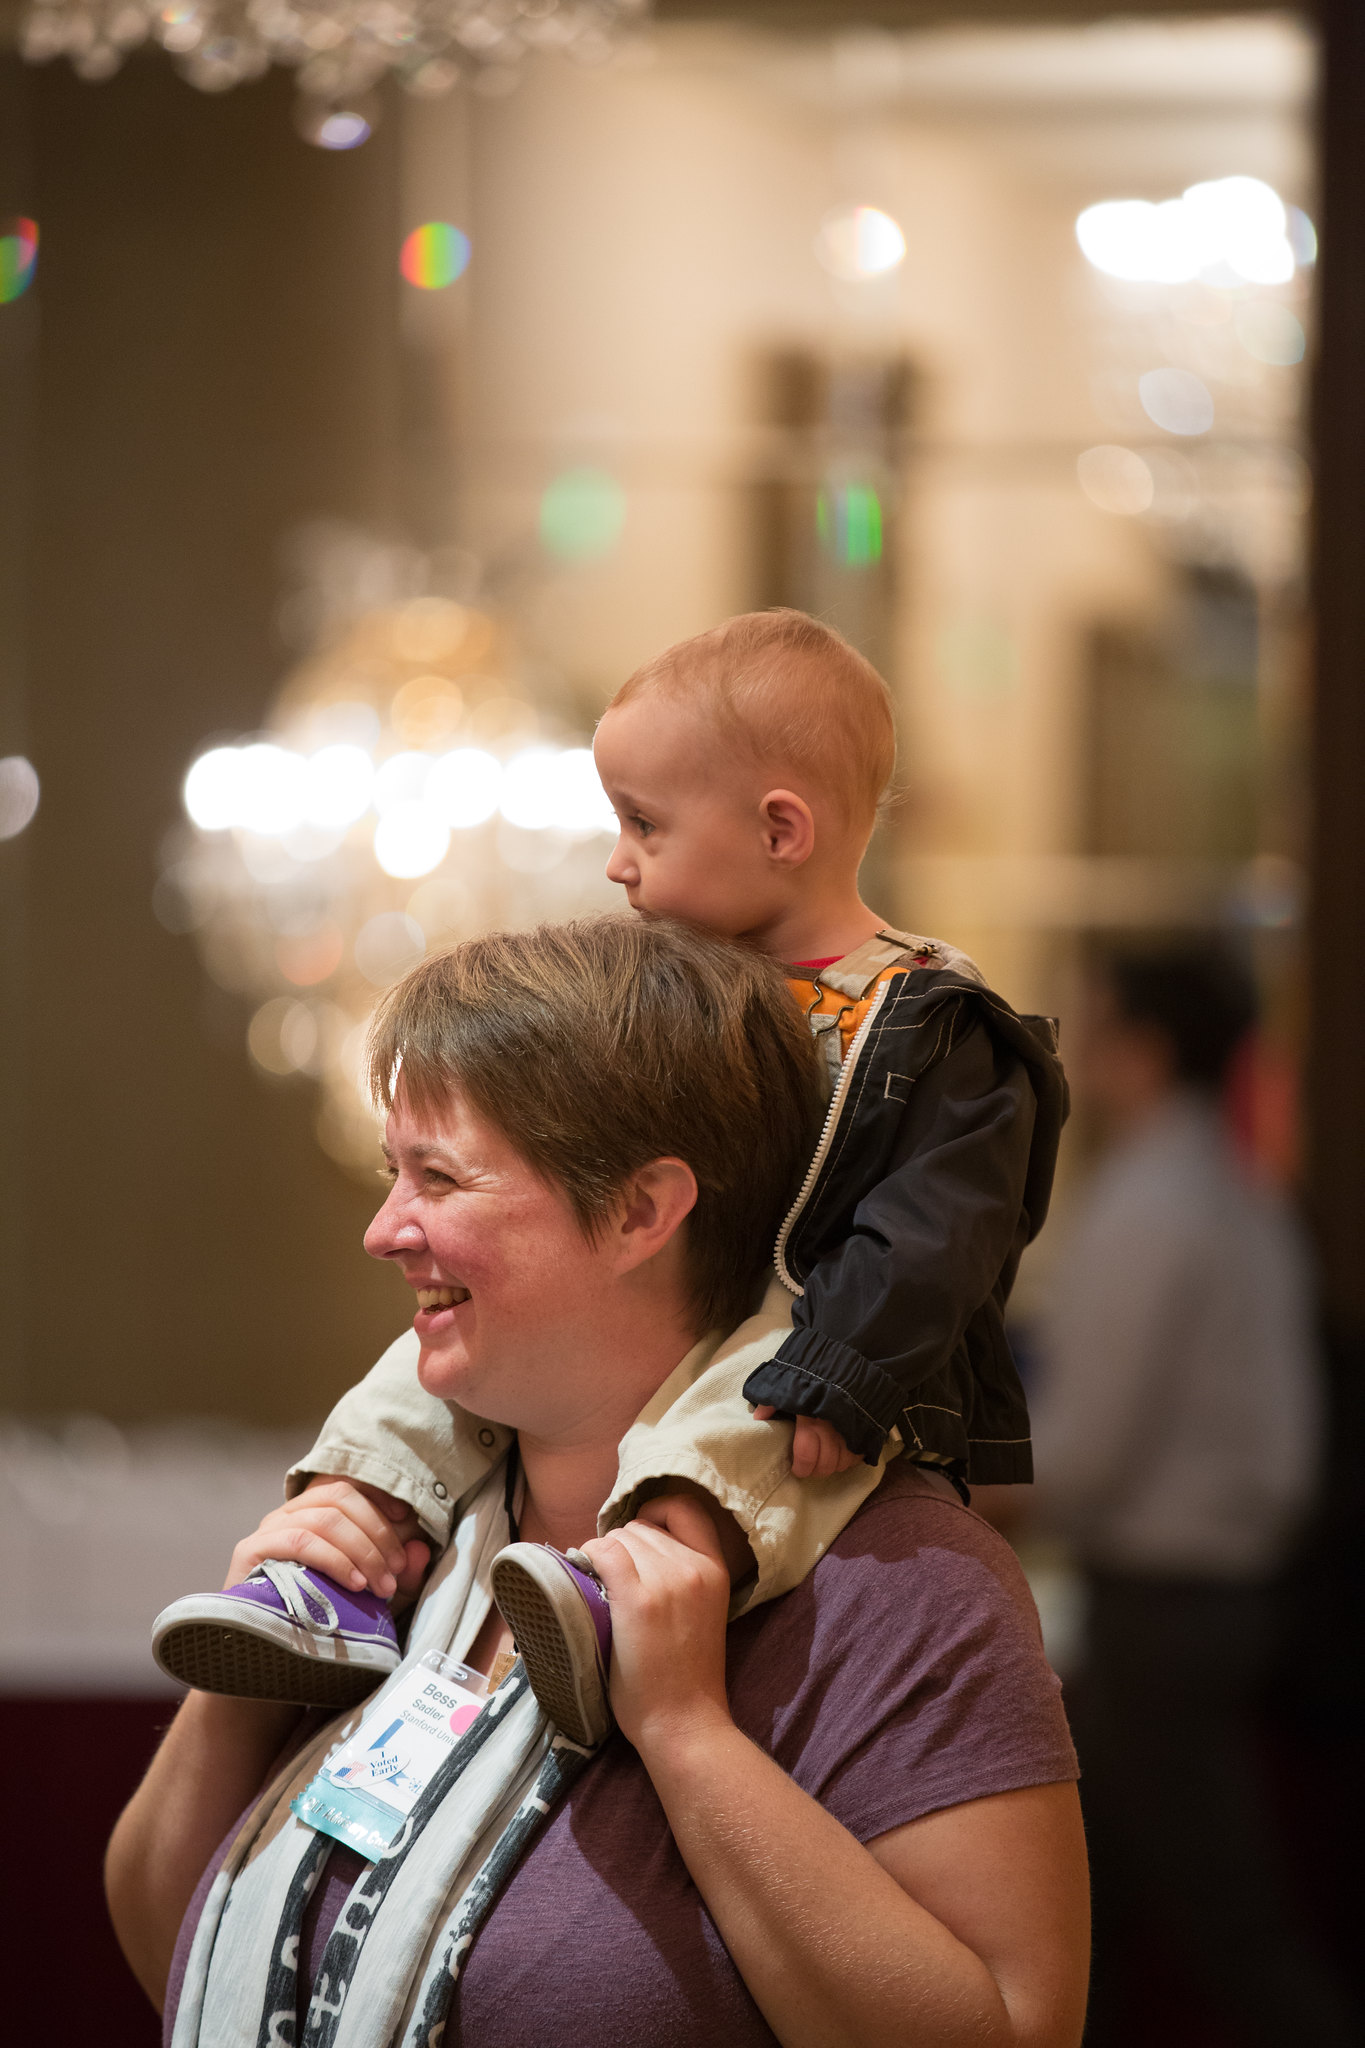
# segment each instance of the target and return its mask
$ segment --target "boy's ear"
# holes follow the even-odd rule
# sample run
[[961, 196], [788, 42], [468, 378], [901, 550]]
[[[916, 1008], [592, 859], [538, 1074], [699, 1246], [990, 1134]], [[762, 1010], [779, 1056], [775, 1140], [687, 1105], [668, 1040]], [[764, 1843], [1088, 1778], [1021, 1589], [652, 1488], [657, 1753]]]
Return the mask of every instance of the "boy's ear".
[[761, 800], [760, 811], [765, 846], [770, 858], [785, 867], [798, 868], [809, 859], [815, 848], [815, 822], [809, 805], [791, 790], [777, 789], [767, 793]]

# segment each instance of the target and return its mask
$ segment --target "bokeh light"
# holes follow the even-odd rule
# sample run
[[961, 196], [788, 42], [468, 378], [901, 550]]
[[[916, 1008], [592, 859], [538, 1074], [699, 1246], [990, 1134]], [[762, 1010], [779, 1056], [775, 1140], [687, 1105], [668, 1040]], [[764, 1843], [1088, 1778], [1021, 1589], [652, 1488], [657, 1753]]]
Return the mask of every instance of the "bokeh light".
[[468, 236], [449, 222], [427, 222], [412, 231], [403, 242], [400, 258], [400, 271], [408, 282], [424, 290], [442, 290], [457, 280], [467, 268], [471, 257], [471, 244]]
[[[342, 610], [321, 620], [318, 644], [287, 679], [266, 732], [204, 749], [183, 780], [186, 823], [169, 836], [152, 908], [166, 930], [193, 935], [207, 973], [223, 988], [250, 1000], [249, 1057], [260, 1070], [286, 1079], [306, 1075], [319, 1086], [315, 1131], [326, 1152], [350, 1170], [367, 1174], [376, 1162], [376, 1124], [360, 1071], [365, 1022], [376, 993], [435, 947], [482, 932], [610, 905], [616, 893], [603, 874], [603, 835], [616, 829], [589, 750], [552, 704], [572, 702], [540, 662], [525, 668], [511, 656], [506, 626], [450, 596], [379, 581], [383, 554], [360, 555], [349, 537], [322, 567]], [[522, 824], [500, 814], [503, 797]]]
[[1182, 202], [1208, 263], [1224, 262], [1237, 277], [1248, 282], [1269, 285], [1288, 282], [1296, 268], [1293, 250], [1286, 234], [1287, 212], [1279, 195], [1266, 182], [1249, 176], [1233, 176], [1194, 184], [1185, 191]]
[[859, 282], [887, 274], [904, 260], [907, 245], [902, 229], [894, 218], [878, 208], [861, 205], [832, 211], [825, 218], [815, 239], [815, 256], [825, 270], [843, 282]]
[[1127, 281], [1174, 284], [1201, 279], [1212, 285], [1235, 288], [1244, 284], [1277, 285], [1290, 281], [1298, 263], [1312, 262], [1317, 247], [1311, 220], [1297, 208], [1291, 214], [1273, 188], [1260, 179], [1237, 175], [1193, 184], [1181, 196], [1156, 203], [1141, 199], [1106, 201], [1087, 208], [1077, 217], [1075, 234], [1089, 263], [1108, 275]]
[[406, 915], [420, 926], [428, 942], [459, 933], [467, 927], [471, 911], [471, 891], [461, 880], [437, 878], [421, 882], [406, 900]]
[[291, 831], [303, 821], [307, 792], [306, 761], [299, 753], [270, 742], [258, 742], [243, 749], [237, 767], [237, 825], [260, 836], [275, 837]]
[[340, 827], [349, 825], [361, 817], [369, 806], [374, 780], [374, 768], [369, 754], [359, 745], [341, 742], [323, 747], [309, 758], [306, 771], [303, 815], [306, 822], [319, 827]]
[[1196, 436], [1208, 432], [1214, 422], [1214, 403], [1208, 388], [1201, 379], [1191, 372], [1176, 367], [1164, 367], [1144, 373], [1137, 381], [1140, 403], [1150, 419], [1165, 431], [1182, 436]]
[[427, 949], [425, 935], [419, 923], [404, 913], [384, 912], [369, 919], [360, 929], [354, 943], [354, 956], [358, 967], [368, 982], [377, 987], [385, 987], [419, 962]]
[[1314, 224], [1309, 216], [1301, 209], [1291, 205], [1287, 210], [1288, 219], [1286, 233], [1297, 264], [1302, 268], [1311, 267], [1317, 261], [1318, 239]]
[[15, 29], [20, 53], [33, 64], [66, 54], [79, 78], [92, 82], [114, 76], [130, 52], [149, 40], [168, 51], [182, 77], [205, 93], [222, 93], [279, 65], [298, 74], [300, 103], [295, 122], [306, 140], [331, 148], [353, 148], [373, 125], [385, 75], [395, 75], [404, 92], [425, 100], [446, 95], [462, 78], [477, 95], [498, 96], [514, 89], [523, 63], [535, 49], [558, 51], [590, 66], [611, 60], [622, 34], [637, 28], [648, 0], [452, 0], [446, 6], [329, 5], [309, 0], [298, 6], [237, 0], [114, 0], [90, 8], [83, 0], [32, 0], [17, 11]]
[[440, 865], [450, 846], [450, 829], [424, 802], [414, 799], [395, 804], [379, 821], [375, 829], [374, 846], [375, 859], [386, 874], [396, 878], [413, 879], [427, 874]]
[[619, 829], [618, 820], [600, 780], [591, 748], [575, 748], [560, 752], [556, 766], [553, 826], [571, 834], [582, 835], [601, 833], [615, 835]]
[[1082, 492], [1099, 508], [1111, 514], [1133, 516], [1149, 510], [1155, 497], [1155, 482], [1150, 467], [1135, 451], [1116, 445], [1100, 445], [1084, 451], [1077, 461], [1077, 476]]
[[210, 750], [196, 759], [185, 777], [182, 794], [186, 810], [193, 823], [203, 831], [213, 832], [226, 830], [237, 822], [240, 750], [234, 747], [221, 747]]
[[362, 145], [372, 133], [372, 121], [359, 109], [318, 105], [305, 100], [300, 103], [296, 124], [303, 137], [318, 147], [335, 152], [349, 151]]
[[0, 841], [14, 838], [24, 831], [36, 813], [40, 798], [39, 778], [31, 763], [25, 757], [16, 755], [0, 758]]
[[563, 751], [536, 746], [517, 755], [507, 764], [499, 808], [504, 821], [524, 832], [557, 831], [571, 836], [617, 831], [617, 821], [600, 782], [591, 750], [584, 748]]
[[539, 525], [542, 542], [550, 553], [568, 561], [585, 561], [607, 555], [619, 540], [626, 519], [626, 493], [609, 473], [593, 467], [579, 467], [563, 473], [549, 484], [541, 499]]
[[422, 800], [433, 763], [432, 757], [423, 751], [407, 750], [391, 755], [374, 774], [373, 791], [373, 807], [381, 819], [403, 806]]
[[322, 1047], [323, 1024], [335, 1006], [313, 1004], [300, 1000], [281, 997], [269, 1000], [254, 1013], [248, 1026], [247, 1041], [252, 1058], [265, 1071], [281, 1076], [302, 1072], [316, 1072]]
[[314, 932], [297, 936], [282, 936], [276, 941], [275, 955], [281, 974], [295, 986], [310, 987], [328, 980], [340, 967], [344, 951], [344, 937], [338, 925], [327, 920]]
[[395, 729], [409, 747], [432, 750], [458, 733], [464, 709], [464, 695], [460, 686], [442, 675], [430, 674], [415, 677], [400, 688], [393, 701], [390, 716]]
[[1302, 361], [1307, 346], [1303, 325], [1289, 307], [1273, 302], [1249, 302], [1236, 308], [1233, 321], [1234, 330], [1241, 344], [1253, 358], [1268, 365], [1290, 367]]
[[503, 818], [524, 830], [538, 830], [552, 827], [557, 821], [556, 755], [552, 749], [540, 747], [524, 751], [508, 762], [499, 807]]
[[0, 304], [9, 303], [21, 297], [31, 283], [36, 264], [39, 239], [39, 231], [35, 221], [23, 216], [11, 218], [4, 223], [4, 231], [0, 235]]
[[460, 747], [439, 758], [431, 769], [425, 788], [425, 798], [433, 812], [450, 827], [468, 829], [484, 823], [498, 809], [503, 773], [501, 761], [482, 748]]
[[822, 545], [846, 566], [858, 568], [868, 567], [880, 561], [883, 550], [883, 518], [880, 496], [870, 485], [850, 484], [823, 488], [816, 499], [816, 529]]

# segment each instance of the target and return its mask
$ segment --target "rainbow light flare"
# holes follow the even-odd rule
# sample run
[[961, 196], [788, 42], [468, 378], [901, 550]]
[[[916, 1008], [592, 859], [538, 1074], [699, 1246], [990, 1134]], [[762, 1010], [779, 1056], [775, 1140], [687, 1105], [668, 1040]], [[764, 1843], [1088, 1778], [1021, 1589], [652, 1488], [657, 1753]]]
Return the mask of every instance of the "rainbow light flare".
[[447, 222], [428, 222], [413, 230], [403, 242], [400, 258], [401, 273], [408, 282], [424, 290], [444, 289], [458, 279], [468, 266], [471, 254], [471, 240], [460, 230]]
[[0, 237], [0, 304], [8, 303], [21, 297], [31, 282], [36, 262], [39, 239], [37, 222], [25, 216], [8, 220], [4, 233]]

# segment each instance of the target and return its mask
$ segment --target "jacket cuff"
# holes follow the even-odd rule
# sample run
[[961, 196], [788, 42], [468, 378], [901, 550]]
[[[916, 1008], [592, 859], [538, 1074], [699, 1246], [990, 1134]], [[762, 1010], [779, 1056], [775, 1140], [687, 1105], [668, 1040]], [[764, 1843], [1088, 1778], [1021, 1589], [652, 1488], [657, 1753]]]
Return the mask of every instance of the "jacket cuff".
[[890, 1431], [899, 1419], [903, 1403], [899, 1388], [885, 1373], [848, 1345], [809, 1329], [793, 1331], [772, 1359], [761, 1364], [744, 1383], [743, 1396], [753, 1404], [766, 1403], [788, 1415], [804, 1415], [827, 1420], [837, 1429], [849, 1449], [874, 1465], [880, 1457]]
[[430, 1480], [420, 1481], [411, 1470], [405, 1470], [372, 1451], [353, 1448], [341, 1442], [327, 1442], [324, 1437], [285, 1477], [285, 1500], [293, 1499], [304, 1490], [313, 1476], [338, 1477], [373, 1486], [405, 1502], [415, 1511], [423, 1534], [442, 1550], [451, 1539], [455, 1503], [444, 1486]]

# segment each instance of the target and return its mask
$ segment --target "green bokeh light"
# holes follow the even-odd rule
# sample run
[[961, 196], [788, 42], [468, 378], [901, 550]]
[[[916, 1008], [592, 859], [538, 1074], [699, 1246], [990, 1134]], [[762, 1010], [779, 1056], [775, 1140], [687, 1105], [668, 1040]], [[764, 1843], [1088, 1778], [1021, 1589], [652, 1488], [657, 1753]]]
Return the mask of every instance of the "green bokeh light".
[[881, 560], [883, 548], [883, 513], [879, 495], [872, 486], [851, 484], [821, 489], [816, 504], [816, 527], [821, 544], [846, 566], [856, 568], [870, 567]]
[[541, 499], [539, 522], [541, 540], [549, 552], [565, 560], [584, 561], [607, 555], [619, 540], [625, 521], [627, 500], [623, 487], [605, 471], [583, 466], [562, 473], [549, 484]]

